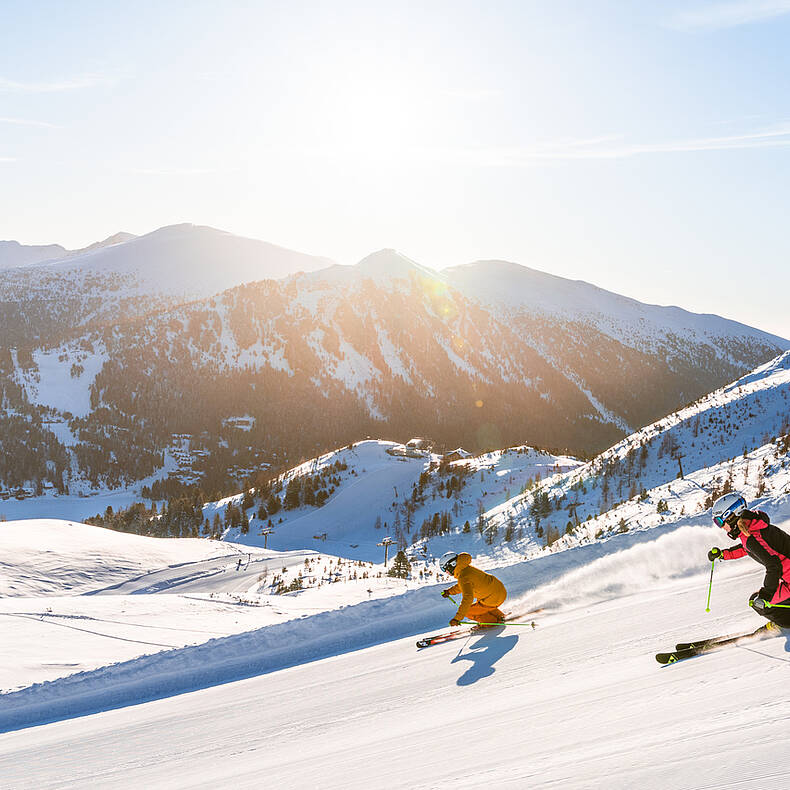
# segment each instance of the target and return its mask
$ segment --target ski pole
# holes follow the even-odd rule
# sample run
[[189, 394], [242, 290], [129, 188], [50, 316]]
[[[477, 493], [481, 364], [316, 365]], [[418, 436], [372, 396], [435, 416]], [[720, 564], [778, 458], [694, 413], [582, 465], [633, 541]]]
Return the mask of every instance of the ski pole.
[[711, 560], [711, 570], [709, 586], [707, 601], [706, 608], [706, 612], [710, 612], [710, 601], [712, 588], [713, 574], [714, 572], [715, 560]]

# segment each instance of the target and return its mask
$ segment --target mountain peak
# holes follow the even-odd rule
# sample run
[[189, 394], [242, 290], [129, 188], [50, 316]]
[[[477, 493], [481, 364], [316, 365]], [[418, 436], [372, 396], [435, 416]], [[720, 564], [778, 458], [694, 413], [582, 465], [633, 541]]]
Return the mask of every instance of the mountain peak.
[[372, 253], [361, 260], [354, 268], [375, 279], [387, 278], [398, 279], [407, 279], [412, 272], [433, 278], [438, 276], [436, 272], [416, 262], [394, 249], [385, 248]]
[[56, 263], [59, 271], [76, 273], [97, 272], [127, 276], [137, 285], [129, 287], [190, 299], [207, 297], [242, 284], [265, 279], [279, 279], [301, 271], [311, 271], [323, 268], [333, 263], [327, 259], [301, 253], [262, 241], [240, 236], [207, 226], [182, 223], [162, 227], [139, 237], [121, 233]]
[[78, 255], [84, 253], [127, 242], [137, 238], [137, 235], [126, 232], [118, 232], [102, 240], [98, 241], [78, 250], [68, 253], [71, 255]]

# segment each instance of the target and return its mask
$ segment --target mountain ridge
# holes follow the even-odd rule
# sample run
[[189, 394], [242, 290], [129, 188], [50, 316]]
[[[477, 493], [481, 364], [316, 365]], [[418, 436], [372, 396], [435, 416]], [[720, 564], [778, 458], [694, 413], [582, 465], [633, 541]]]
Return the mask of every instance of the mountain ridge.
[[[180, 224], [61, 262], [0, 273], [0, 300], [10, 308], [0, 312], [0, 382], [9, 426], [4, 451], [31, 456], [29, 468], [39, 470], [35, 447], [52, 445], [54, 439], [41, 424], [35, 440], [23, 438], [23, 424], [10, 428], [12, 417], [38, 425], [42, 411], [63, 424], [68, 446], [54, 450], [59, 471], [46, 479], [60, 486], [70, 452], [79, 456], [76, 468], [95, 484], [107, 479], [116, 485], [155, 473], [174, 434], [210, 434], [206, 450], [212, 458], [298, 457], [358, 439], [360, 435], [432, 436], [438, 444], [479, 451], [505, 445], [527, 444], [591, 453], [772, 359], [790, 344], [743, 325], [680, 311], [684, 320], [666, 327], [665, 311], [589, 286], [542, 274], [576, 299], [553, 303], [563, 308], [559, 315], [525, 309], [516, 283], [532, 282], [534, 271], [506, 262], [506, 291], [516, 295], [516, 309], [504, 308], [484, 290], [496, 285], [485, 267], [476, 266], [458, 289], [453, 272], [436, 272], [391, 249], [377, 251], [353, 266], [345, 266], [202, 226]], [[245, 437], [223, 427], [242, 414], [252, 418], [255, 426]], [[272, 276], [212, 292], [218, 282], [235, 282], [251, 274]], [[121, 440], [131, 436], [138, 453], [132, 459]], [[603, 293], [601, 305], [588, 305], [583, 296]], [[200, 280], [200, 270], [209, 267], [209, 279]], [[589, 312], [574, 312], [578, 302]]]
[[[637, 314], [629, 320], [629, 329], [639, 331], [639, 317], [644, 321], [650, 314], [668, 316], [670, 320], [662, 322], [678, 330], [690, 330], [703, 322], [718, 324], [720, 331], [727, 330], [733, 335], [743, 334], [743, 330], [760, 333], [767, 341], [781, 344], [790, 349], [790, 340], [717, 314], [694, 312], [676, 305], [660, 305], [647, 303], [609, 290], [583, 280], [565, 278], [514, 262], [498, 260], [480, 260], [471, 263], [443, 269], [448, 282], [469, 296], [479, 301], [507, 307], [518, 312], [550, 314], [573, 320], [603, 314], [611, 316], [624, 311]], [[494, 278], [490, 276], [490, 269], [506, 271], [508, 277]]]
[[106, 238], [79, 249], [69, 250], [58, 244], [46, 245], [23, 245], [16, 241], [0, 241], [0, 270], [12, 269], [49, 263], [73, 257], [134, 239], [136, 235], [125, 232], [118, 232]]

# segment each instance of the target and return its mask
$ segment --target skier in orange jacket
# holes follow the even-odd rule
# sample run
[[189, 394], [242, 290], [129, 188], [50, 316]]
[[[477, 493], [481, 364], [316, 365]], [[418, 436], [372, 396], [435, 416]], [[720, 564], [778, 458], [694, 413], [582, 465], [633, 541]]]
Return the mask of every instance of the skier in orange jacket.
[[503, 622], [505, 617], [498, 607], [506, 600], [507, 592], [502, 582], [495, 577], [471, 565], [471, 554], [465, 553], [446, 552], [439, 561], [442, 570], [453, 575], [457, 580], [456, 584], [441, 592], [444, 598], [461, 592], [462, 600], [454, 617], [450, 622], [450, 626], [458, 626], [466, 616], [480, 623], [493, 624]]

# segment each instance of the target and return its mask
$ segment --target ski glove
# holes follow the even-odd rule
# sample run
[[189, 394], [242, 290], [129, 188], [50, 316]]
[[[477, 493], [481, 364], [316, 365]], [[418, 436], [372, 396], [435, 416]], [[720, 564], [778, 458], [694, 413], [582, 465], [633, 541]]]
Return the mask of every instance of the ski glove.
[[722, 558], [723, 553], [721, 549], [716, 546], [709, 551], [707, 556], [709, 561], [714, 561], [714, 560]]
[[461, 625], [461, 621], [455, 618], [454, 618], [449, 621], [449, 626], [454, 627]]
[[759, 597], [759, 592], [753, 594], [750, 598], [750, 604], [753, 608], [759, 612], [763, 612], [769, 605], [763, 598]]
[[442, 590], [441, 594], [443, 598], [448, 598], [450, 595], [449, 589], [444, 589], [446, 590]]

